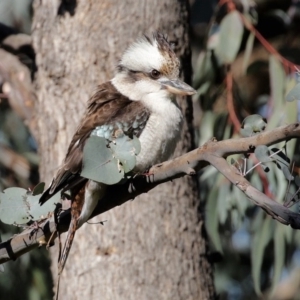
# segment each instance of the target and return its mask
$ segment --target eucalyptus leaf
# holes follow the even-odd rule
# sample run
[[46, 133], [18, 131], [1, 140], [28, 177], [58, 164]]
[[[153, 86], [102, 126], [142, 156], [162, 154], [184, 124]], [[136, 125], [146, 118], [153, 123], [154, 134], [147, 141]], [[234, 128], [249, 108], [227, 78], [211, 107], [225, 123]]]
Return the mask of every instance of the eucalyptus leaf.
[[141, 150], [140, 141], [135, 137], [131, 138], [124, 134], [122, 130], [118, 130], [115, 134], [115, 137], [112, 142], [107, 140], [103, 137], [95, 136], [91, 136], [87, 141], [84, 148], [83, 161], [83, 168], [80, 176], [91, 179], [95, 181], [110, 185], [118, 183], [123, 179], [125, 174], [131, 171], [136, 166], [136, 157]]
[[292, 240], [294, 236], [294, 229], [289, 226], [280, 226], [283, 228], [284, 234], [285, 239], [287, 244], [291, 244]]
[[215, 76], [215, 72], [214, 67], [212, 63], [212, 51], [207, 50], [209, 51], [204, 51], [200, 52], [199, 56], [196, 63], [195, 68], [193, 79], [193, 87], [197, 89], [201, 86], [206, 82], [211, 82], [213, 81]]
[[239, 189], [235, 187], [233, 190], [234, 196], [236, 200], [236, 206], [240, 216], [243, 217], [245, 216], [246, 209], [249, 207], [250, 203], [247, 199], [246, 195]]
[[300, 83], [298, 83], [293, 89], [289, 91], [285, 98], [286, 98], [286, 101], [291, 102], [296, 100], [300, 100]]
[[275, 128], [285, 120], [286, 114], [284, 106], [285, 102], [283, 101], [285, 92], [286, 78], [285, 72], [283, 67], [280, 61], [275, 56], [271, 55], [269, 61], [270, 84], [271, 88], [271, 97], [273, 105], [273, 112], [272, 116], [268, 119], [268, 129]]
[[230, 199], [231, 201], [230, 185], [227, 183], [221, 183], [219, 187], [219, 191], [217, 201], [217, 206], [218, 216], [220, 224], [224, 225], [227, 219], [229, 210], [230, 210], [231, 206]]
[[45, 187], [45, 183], [43, 182], [41, 182], [37, 184], [34, 188], [32, 192], [32, 194], [33, 196], [38, 195], [43, 193]]
[[56, 206], [56, 204], [61, 202], [61, 194], [57, 193], [52, 197], [46, 201], [43, 205], [40, 205], [39, 201], [40, 195], [33, 195], [33, 192], [32, 194], [28, 194], [27, 201], [29, 204], [29, 214], [33, 221], [34, 220], [38, 220], [47, 217], [47, 215], [55, 210]]
[[278, 223], [277, 222], [275, 227], [274, 242], [274, 255], [275, 253], [274, 262], [274, 271], [271, 290], [271, 296], [272, 296], [275, 290], [275, 288], [279, 281], [283, 269], [285, 258], [285, 249], [284, 226]]
[[283, 152], [276, 148], [272, 148], [271, 151], [273, 160], [275, 160], [276, 164], [277, 167], [281, 170], [282, 170], [284, 175], [286, 179], [290, 181], [294, 179], [295, 178], [291, 175], [290, 168], [290, 159]]
[[244, 54], [243, 65], [242, 67], [244, 75], [246, 73], [249, 62], [249, 61], [253, 48], [255, 37], [254, 33], [251, 32], [247, 40], [245, 52]]
[[285, 87], [285, 81], [286, 79], [285, 72], [281, 63], [278, 59], [278, 58], [272, 55], [271, 54], [269, 61], [270, 82], [271, 86], [271, 92], [274, 103], [274, 109], [276, 110], [280, 108], [282, 106]]
[[251, 115], [245, 118], [242, 123], [242, 128], [240, 131], [243, 136], [251, 136], [255, 134], [257, 134], [265, 130], [267, 124], [265, 120], [259, 115], [257, 114], [253, 114], [255, 115]]
[[113, 153], [109, 147], [106, 139], [102, 137], [95, 136], [91, 136], [87, 141], [84, 148], [83, 161], [83, 167], [81, 172], [81, 176], [92, 180], [110, 185], [115, 184], [121, 181], [124, 176], [124, 171], [121, 169], [119, 167], [118, 159], [113, 157]]
[[256, 157], [260, 162], [265, 163], [274, 161], [270, 157], [270, 151], [268, 147], [264, 145], [260, 145], [256, 147], [254, 153]]
[[276, 164], [278, 168], [282, 170], [284, 175], [286, 179], [290, 181], [294, 179], [294, 177], [292, 176], [288, 166], [285, 164], [279, 161], [277, 161]]
[[27, 193], [26, 189], [15, 187], [5, 189], [3, 193], [0, 193], [0, 219], [3, 223], [10, 224], [14, 224], [18, 225], [27, 223], [32, 219], [29, 215], [29, 204], [27, 201]]
[[253, 135], [253, 130], [250, 128], [241, 128], [240, 130], [240, 134], [245, 137], [249, 137]]
[[288, 166], [290, 165], [290, 160], [288, 156], [282, 151], [279, 150], [281, 149], [275, 148], [271, 148], [272, 156], [273, 157], [278, 161], [279, 161], [284, 164]]
[[240, 48], [242, 40], [244, 29], [243, 23], [241, 19], [240, 15], [238, 11], [234, 10], [227, 14], [222, 20], [220, 25], [219, 42], [216, 49], [216, 54], [221, 60], [225, 64], [231, 64], [235, 59]]
[[257, 230], [254, 234], [252, 245], [251, 253], [252, 269], [252, 275], [253, 279], [254, 287], [255, 290], [258, 295], [261, 295], [260, 283], [261, 279], [261, 268], [265, 249], [272, 237], [273, 232], [272, 227], [272, 221], [271, 217], [266, 216], [264, 220], [262, 225], [261, 230]]
[[230, 160], [231, 165], [233, 165], [240, 169], [241, 168], [239, 163], [236, 159], [232, 158]]
[[121, 135], [123, 136], [118, 137], [114, 142], [110, 143], [110, 147], [113, 153], [113, 157], [117, 159], [121, 164], [119, 168], [123, 169], [123, 172], [127, 173], [131, 171], [135, 166], [136, 162], [136, 156], [140, 152], [141, 148], [139, 140], [135, 137], [132, 139], [125, 135]]
[[234, 229], [238, 229], [240, 225], [241, 221], [240, 216], [238, 210], [233, 208], [230, 212], [231, 220], [230, 220], [232, 225]]
[[[6, 189], [3, 193], [0, 193], [0, 220], [7, 224], [22, 225], [27, 223], [30, 221], [36, 221], [43, 217], [45, 217], [51, 212], [53, 212], [57, 203], [60, 202], [60, 193], [58, 193], [48, 200], [42, 207], [39, 203], [40, 193], [39, 195], [35, 195], [31, 192], [22, 188], [14, 187]], [[40, 192], [42, 185], [38, 185]]]
[[210, 192], [207, 201], [206, 206], [205, 223], [206, 229], [211, 240], [216, 250], [222, 253], [222, 248], [221, 239], [218, 227], [219, 227], [218, 213], [216, 209], [218, 196], [219, 192], [219, 189], [216, 185]]

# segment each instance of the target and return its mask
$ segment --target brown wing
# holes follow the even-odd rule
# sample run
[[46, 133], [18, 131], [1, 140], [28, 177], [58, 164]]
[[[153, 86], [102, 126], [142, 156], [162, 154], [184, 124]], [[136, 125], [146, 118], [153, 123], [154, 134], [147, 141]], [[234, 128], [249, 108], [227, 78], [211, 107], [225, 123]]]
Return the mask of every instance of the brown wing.
[[71, 141], [63, 165], [58, 171], [51, 184], [48, 190], [44, 192], [44, 193], [40, 199], [40, 203], [44, 203], [48, 199], [54, 194], [71, 183], [69, 182], [79, 180], [82, 165], [83, 149], [87, 139], [95, 128], [95, 127], [116, 122], [120, 120], [131, 123], [137, 115], [145, 115], [149, 116], [149, 112], [140, 102], [132, 101], [118, 92], [111, 82], [108, 82], [98, 86], [97, 90], [87, 103], [88, 104], [86, 112]]

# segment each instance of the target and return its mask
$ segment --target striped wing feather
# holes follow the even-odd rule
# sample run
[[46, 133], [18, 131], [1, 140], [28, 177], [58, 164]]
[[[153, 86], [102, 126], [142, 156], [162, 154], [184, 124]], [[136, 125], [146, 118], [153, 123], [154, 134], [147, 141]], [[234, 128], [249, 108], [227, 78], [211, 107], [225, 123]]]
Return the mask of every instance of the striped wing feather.
[[[92, 131], [98, 126], [109, 124], [113, 124], [119, 120], [132, 124], [137, 115], [147, 115], [146, 120], [149, 116], [149, 112], [139, 101], [132, 101], [118, 92], [111, 82], [106, 82], [105, 84], [99, 85], [95, 93], [89, 100], [87, 104], [87, 109], [82, 120], [75, 133], [68, 148], [67, 154], [63, 164], [58, 171], [50, 186], [40, 198], [41, 205], [56, 193], [62, 189], [72, 185], [78, 181], [83, 181], [80, 175], [82, 164], [84, 146]], [[137, 134], [139, 137], [140, 133]]]

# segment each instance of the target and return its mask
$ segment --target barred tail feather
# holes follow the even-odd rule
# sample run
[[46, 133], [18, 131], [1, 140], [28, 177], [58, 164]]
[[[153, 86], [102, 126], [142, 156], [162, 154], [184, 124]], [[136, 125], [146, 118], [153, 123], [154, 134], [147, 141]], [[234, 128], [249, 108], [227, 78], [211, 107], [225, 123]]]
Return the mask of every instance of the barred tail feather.
[[60, 275], [62, 272], [66, 263], [70, 250], [72, 246], [73, 241], [75, 236], [76, 231], [78, 227], [77, 222], [78, 224], [77, 220], [72, 219], [72, 221], [71, 221], [68, 233], [61, 256], [59, 259], [58, 266], [58, 274]]

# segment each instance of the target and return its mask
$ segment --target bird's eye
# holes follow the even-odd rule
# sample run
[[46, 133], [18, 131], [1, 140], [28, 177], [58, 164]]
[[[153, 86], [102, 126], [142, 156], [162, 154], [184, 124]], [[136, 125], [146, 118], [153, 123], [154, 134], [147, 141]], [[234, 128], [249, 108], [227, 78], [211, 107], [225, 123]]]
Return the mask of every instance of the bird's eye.
[[151, 77], [154, 79], [158, 79], [160, 76], [160, 72], [154, 69], [151, 71]]

